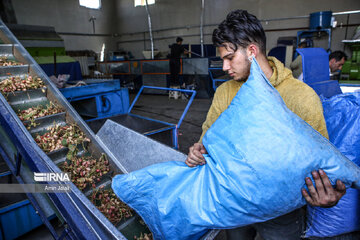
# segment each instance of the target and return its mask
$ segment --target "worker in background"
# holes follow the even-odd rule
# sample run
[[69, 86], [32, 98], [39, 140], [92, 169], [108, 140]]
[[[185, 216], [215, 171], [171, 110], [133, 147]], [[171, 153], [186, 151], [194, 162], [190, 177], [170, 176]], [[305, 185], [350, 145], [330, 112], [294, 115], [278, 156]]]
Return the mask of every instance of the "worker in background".
[[185, 88], [185, 83], [179, 78], [180, 68], [181, 65], [180, 60], [182, 54], [188, 54], [188, 51], [182, 45], [183, 40], [180, 36], [176, 38], [176, 43], [172, 44], [170, 47], [171, 50], [170, 55], [170, 87], [174, 88], [175, 87], [179, 88], [177, 87]]
[[342, 68], [342, 67], [347, 59], [347, 57], [345, 53], [341, 51], [333, 51], [329, 56], [329, 64], [330, 74], [341, 70]]
[[[293, 78], [291, 71], [285, 67], [280, 61], [273, 57], [266, 57], [266, 40], [265, 33], [258, 19], [244, 10], [237, 10], [228, 14], [227, 18], [214, 30], [212, 39], [214, 44], [218, 49], [223, 60], [223, 69], [233, 78], [218, 87], [216, 91], [205, 121], [202, 126], [203, 131], [199, 142], [190, 147], [186, 162], [189, 167], [206, 164], [203, 154], [208, 153], [201, 141], [205, 133], [216, 120], [222, 112], [226, 110], [234, 97], [248, 77], [250, 73], [251, 60], [255, 57], [265, 75], [273, 86], [277, 89], [288, 108], [304, 120], [327, 139], [328, 137], [321, 101], [314, 90], [307, 85]], [[266, 240], [280, 239], [285, 240], [300, 239], [303, 231], [303, 207], [280, 217], [265, 222], [226, 231], [228, 240], [241, 240], [254, 239], [257, 232]], [[338, 180], [335, 189], [331, 185], [325, 171], [320, 170], [311, 172], [315, 182], [315, 188], [309, 177], [304, 180], [310, 192], [303, 189], [302, 194], [308, 203], [314, 206], [329, 207], [335, 205], [346, 192], [344, 184]]]
[[[332, 76], [342, 69], [342, 67], [347, 59], [347, 57], [345, 53], [341, 51], [333, 51], [329, 56], [329, 71], [330, 79], [332, 79]], [[302, 81], [303, 81], [302, 62], [302, 58], [300, 54], [291, 64], [290, 67], [293, 72], [293, 76], [298, 79]]]

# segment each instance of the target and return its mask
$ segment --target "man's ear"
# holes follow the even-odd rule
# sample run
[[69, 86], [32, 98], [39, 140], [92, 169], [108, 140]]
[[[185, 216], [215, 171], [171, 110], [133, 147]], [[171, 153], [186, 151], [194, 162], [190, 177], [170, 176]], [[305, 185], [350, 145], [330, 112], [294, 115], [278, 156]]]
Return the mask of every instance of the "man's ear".
[[248, 57], [253, 56], [256, 58], [258, 56], [259, 52], [259, 47], [255, 44], [250, 44], [247, 48], [247, 55]]
[[335, 63], [336, 63], [336, 59], [334, 58], [332, 58], [329, 62], [329, 66], [332, 72], [332, 69]]
[[330, 58], [329, 65], [330, 65], [334, 64], [336, 61], [335, 57], [334, 59], [333, 57], [331, 60]]

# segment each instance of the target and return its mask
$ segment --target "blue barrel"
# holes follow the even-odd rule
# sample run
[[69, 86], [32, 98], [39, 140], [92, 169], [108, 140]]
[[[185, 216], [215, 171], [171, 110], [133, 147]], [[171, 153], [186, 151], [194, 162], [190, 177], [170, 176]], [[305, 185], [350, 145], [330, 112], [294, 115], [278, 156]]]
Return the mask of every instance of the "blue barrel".
[[330, 28], [331, 26], [332, 11], [320, 11], [322, 12], [318, 12], [312, 13], [310, 15], [310, 29], [313, 30], [317, 30], [325, 28]]

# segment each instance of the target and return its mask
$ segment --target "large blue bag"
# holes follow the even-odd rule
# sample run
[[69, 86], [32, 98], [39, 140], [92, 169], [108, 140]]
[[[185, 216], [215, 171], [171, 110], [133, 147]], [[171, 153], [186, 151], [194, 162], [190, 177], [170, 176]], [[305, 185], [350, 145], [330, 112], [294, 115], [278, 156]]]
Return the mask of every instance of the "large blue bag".
[[[322, 98], [324, 113], [330, 140], [345, 156], [359, 166], [360, 162], [360, 91], [355, 93], [348, 93], [337, 95], [328, 99]], [[308, 217], [306, 237], [330, 237], [360, 230], [360, 191], [356, 189], [348, 189], [346, 194], [340, 200], [337, 205], [331, 208], [320, 208], [308, 206]]]
[[342, 180], [346, 186], [360, 186], [360, 169], [345, 157], [325, 138], [287, 108], [279, 94], [267, 80], [255, 59], [251, 66], [251, 73], [248, 80], [241, 88], [226, 111], [224, 111], [204, 136], [203, 142], [209, 154], [205, 155], [207, 164], [190, 169], [182, 162], [169, 162], [157, 164], [128, 174], [118, 175], [113, 178], [112, 187], [119, 198], [138, 212], [149, 227], [156, 239], [198, 239], [210, 229], [233, 228], [271, 219], [292, 211], [304, 205], [305, 201], [301, 195], [301, 190], [305, 185], [304, 179], [315, 169], [324, 169], [333, 183], [338, 179]]

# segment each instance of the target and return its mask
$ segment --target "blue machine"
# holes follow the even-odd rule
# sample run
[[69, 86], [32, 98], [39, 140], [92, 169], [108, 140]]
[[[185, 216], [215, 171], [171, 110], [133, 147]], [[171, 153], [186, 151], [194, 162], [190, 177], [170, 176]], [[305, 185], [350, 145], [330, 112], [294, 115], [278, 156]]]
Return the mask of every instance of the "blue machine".
[[89, 79], [85, 82], [89, 85], [59, 89], [64, 96], [72, 105], [83, 118], [88, 119], [99, 119], [116, 115], [121, 114], [127, 113], [129, 108], [129, 93], [127, 88], [121, 88], [119, 80], [93, 79]]
[[[178, 130], [196, 94], [195, 90], [177, 89], [149, 86], [142, 86], [129, 109], [129, 93], [127, 88], [121, 88], [119, 80], [109, 80], [93, 79], [85, 81], [90, 85], [60, 89], [61, 92], [77, 111], [88, 123], [91, 128], [96, 132], [97, 132], [104, 123], [109, 118], [129, 128], [160, 141], [177, 149], [178, 147], [178, 137], [177, 139]], [[131, 111], [144, 89], [166, 91], [177, 91], [182, 92], [185, 94], [191, 95], [185, 110], [182, 115], [177, 124], [173, 124], [132, 114]]]
[[[330, 11], [324, 11], [320, 12], [310, 13], [310, 23], [309, 30], [299, 31], [297, 33], [297, 46], [298, 46], [302, 39], [312, 39], [316, 34], [319, 38], [323, 32], [324, 33], [327, 34], [328, 38], [328, 49], [326, 50], [330, 50], [331, 46], [331, 32], [332, 34], [331, 26], [332, 12]], [[309, 46], [312, 47], [312, 41], [309, 41], [311, 45]]]
[[[163, 143], [173, 147], [173, 148], [178, 149], [178, 131], [185, 116], [196, 94], [196, 90], [179, 89], [165, 88], [161, 87], [149, 86], [145, 86], [143, 85], [140, 89], [132, 103], [126, 114], [114, 115], [110, 117], [106, 118], [98, 119], [92, 119], [86, 120], [90, 128], [96, 133], [105, 123], [108, 118], [122, 125], [135, 131], [150, 137]], [[148, 89], [164, 91], [178, 91], [188, 95], [189, 99], [184, 111], [179, 119], [177, 124], [174, 124], [145, 117], [136, 114], [130, 113], [139, 98], [144, 89]]]
[[338, 81], [334, 80], [330, 80], [329, 73], [329, 55], [324, 49], [320, 48], [304, 48], [296, 50], [302, 56], [303, 76], [303, 81], [315, 90], [318, 95], [322, 95], [328, 98], [337, 94], [342, 93], [339, 85]]

